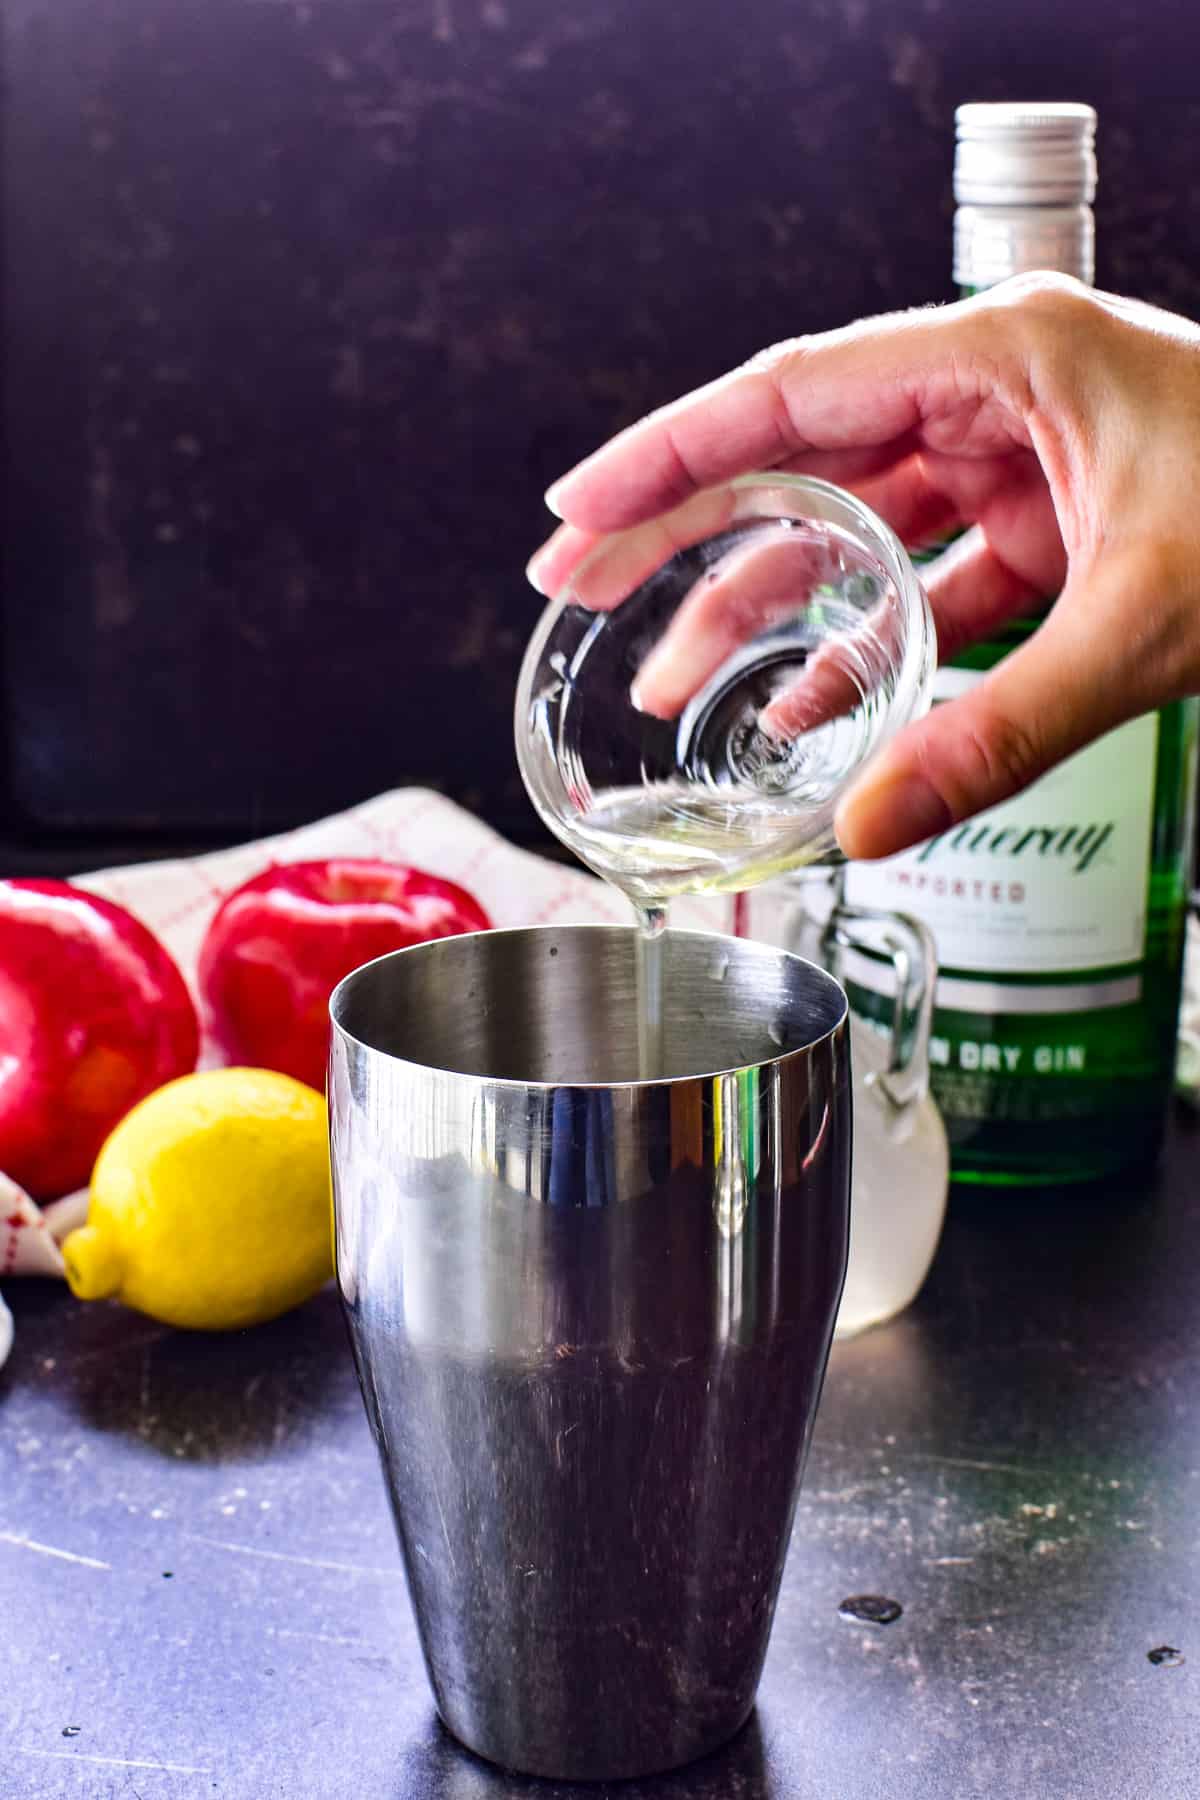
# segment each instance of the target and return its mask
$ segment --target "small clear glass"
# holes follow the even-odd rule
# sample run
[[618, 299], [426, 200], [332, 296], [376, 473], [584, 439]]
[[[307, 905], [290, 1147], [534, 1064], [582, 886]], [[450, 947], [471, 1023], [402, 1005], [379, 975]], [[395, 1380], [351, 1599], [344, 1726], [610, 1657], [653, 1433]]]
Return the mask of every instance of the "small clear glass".
[[857, 499], [821, 480], [760, 472], [699, 493], [672, 513], [600, 540], [545, 611], [527, 652], [517, 687], [515, 734], [520, 771], [545, 824], [593, 870], [627, 893], [644, 914], [659, 911], [676, 894], [744, 890], [788, 869], [840, 860], [833, 828], [835, 805], [864, 764], [929, 705], [937, 644], [928, 602], [905, 551], [890, 529]]

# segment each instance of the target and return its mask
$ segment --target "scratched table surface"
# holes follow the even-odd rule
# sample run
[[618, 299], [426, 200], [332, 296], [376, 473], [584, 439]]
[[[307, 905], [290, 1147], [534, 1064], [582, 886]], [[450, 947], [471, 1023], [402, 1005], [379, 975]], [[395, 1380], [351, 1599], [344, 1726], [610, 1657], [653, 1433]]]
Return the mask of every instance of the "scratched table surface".
[[[874, 1800], [960, 1796], [1184, 1800], [1200, 1789], [1200, 1128], [1177, 1120], [1163, 1170], [1113, 1196], [955, 1208], [928, 1288], [905, 1319], [834, 1351], [756, 1715], [736, 1743], [709, 1761], [652, 1783], [578, 1789], [505, 1777], [462, 1752], [438, 1726], [429, 1700], [384, 1496], [333, 1293], [273, 1326], [225, 1340], [180, 1335], [110, 1306], [81, 1307], [48, 1284], [7, 1284], [18, 1336], [0, 1385], [0, 1791], [6, 1799], [254, 1800], [352, 1795], [358, 1800], [561, 1800], [569, 1794], [621, 1794], [625, 1800]], [[838, 1602], [865, 1591], [895, 1598], [904, 1613], [887, 1627], [843, 1620]]]

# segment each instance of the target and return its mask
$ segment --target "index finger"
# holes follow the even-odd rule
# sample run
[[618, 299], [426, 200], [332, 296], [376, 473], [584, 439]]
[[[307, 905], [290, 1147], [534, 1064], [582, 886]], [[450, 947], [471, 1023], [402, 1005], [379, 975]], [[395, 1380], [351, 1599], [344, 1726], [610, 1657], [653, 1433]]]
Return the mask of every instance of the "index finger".
[[[979, 402], [995, 387], [998, 322], [985, 326], [977, 300], [888, 316], [784, 344], [628, 428], [554, 484], [546, 496], [552, 512], [590, 533], [622, 529], [679, 505], [693, 493], [735, 475], [832, 452], [876, 452], [880, 468], [899, 458], [936, 418], [971, 435]], [[1012, 429], [993, 420], [973, 436], [971, 450], [1014, 446]]]

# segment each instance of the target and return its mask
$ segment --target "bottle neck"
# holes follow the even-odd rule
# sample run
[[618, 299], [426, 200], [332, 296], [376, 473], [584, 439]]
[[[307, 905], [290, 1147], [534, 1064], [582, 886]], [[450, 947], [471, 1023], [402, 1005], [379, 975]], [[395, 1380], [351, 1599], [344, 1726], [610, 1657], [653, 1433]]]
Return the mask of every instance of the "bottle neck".
[[978, 292], [1021, 273], [1049, 270], [1071, 275], [1090, 286], [1094, 280], [1094, 219], [1091, 206], [1082, 204], [1058, 207], [959, 206], [954, 222], [954, 280], [962, 292]]

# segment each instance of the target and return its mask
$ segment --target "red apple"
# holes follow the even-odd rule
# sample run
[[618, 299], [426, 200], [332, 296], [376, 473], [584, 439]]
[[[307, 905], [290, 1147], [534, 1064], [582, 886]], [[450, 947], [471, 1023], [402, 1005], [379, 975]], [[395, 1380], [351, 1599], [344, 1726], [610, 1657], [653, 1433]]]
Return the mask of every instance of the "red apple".
[[148, 929], [122, 907], [59, 880], [0, 880], [0, 1168], [38, 1199], [50, 1199], [86, 1185], [101, 1144], [124, 1115], [155, 1088], [194, 1069], [198, 1048], [197, 1018], [184, 980], [170, 956]]
[[352, 970], [383, 954], [428, 940], [489, 928], [490, 920], [469, 893], [454, 884], [418, 870], [373, 859], [343, 858], [273, 866], [228, 895], [212, 921], [201, 952], [198, 977], [211, 1032], [230, 1061], [279, 1070], [323, 1091], [329, 1034], [328, 1003], [334, 986]]

